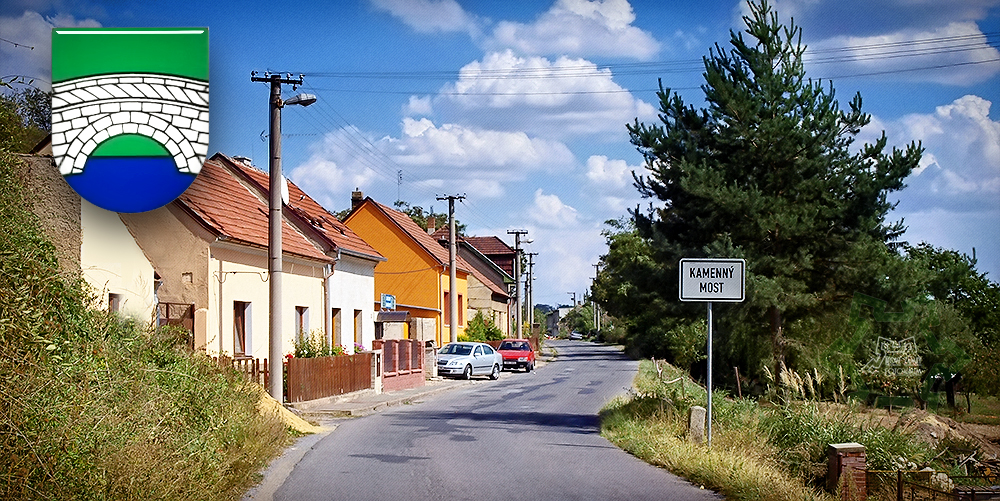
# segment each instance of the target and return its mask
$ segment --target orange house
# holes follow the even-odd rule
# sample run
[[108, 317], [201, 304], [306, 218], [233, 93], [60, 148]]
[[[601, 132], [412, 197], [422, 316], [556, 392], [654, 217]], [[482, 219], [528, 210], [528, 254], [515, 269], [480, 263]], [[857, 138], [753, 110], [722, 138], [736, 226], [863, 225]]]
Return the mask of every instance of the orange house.
[[[433, 335], [408, 332], [407, 337], [422, 337], [426, 340], [434, 340], [437, 347], [450, 341], [450, 289], [448, 249], [442, 246], [406, 214], [376, 202], [369, 197], [362, 200], [356, 191], [351, 212], [344, 221], [348, 227], [388, 260], [375, 269], [375, 297], [376, 309], [381, 309], [381, 294], [390, 294], [396, 297], [396, 310], [409, 312], [411, 319], [433, 319]], [[458, 333], [463, 335], [468, 319], [468, 276], [472, 267], [456, 255], [456, 292], [458, 296]]]

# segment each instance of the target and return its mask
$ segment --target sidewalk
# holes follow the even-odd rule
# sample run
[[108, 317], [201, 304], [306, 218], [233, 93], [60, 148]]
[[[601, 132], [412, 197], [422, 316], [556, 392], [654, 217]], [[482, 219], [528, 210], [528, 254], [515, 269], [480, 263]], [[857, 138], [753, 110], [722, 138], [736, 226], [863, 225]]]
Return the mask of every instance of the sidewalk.
[[387, 407], [411, 403], [435, 394], [450, 390], [459, 387], [476, 383], [478, 379], [462, 380], [438, 378], [431, 380], [427, 380], [423, 386], [409, 389], [377, 394], [371, 390], [364, 390], [350, 394], [287, 405], [304, 418], [311, 420], [322, 420], [331, 418], [356, 417], [368, 415]]

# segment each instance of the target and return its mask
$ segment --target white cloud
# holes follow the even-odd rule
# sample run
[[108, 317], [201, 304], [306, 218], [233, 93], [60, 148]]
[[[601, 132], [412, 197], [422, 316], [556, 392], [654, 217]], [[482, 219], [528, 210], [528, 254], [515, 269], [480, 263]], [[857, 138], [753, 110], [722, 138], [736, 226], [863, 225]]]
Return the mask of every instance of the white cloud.
[[622, 214], [627, 209], [632, 208], [643, 199], [633, 185], [632, 171], [642, 172], [644, 167], [637, 165], [628, 165], [625, 160], [611, 159], [603, 155], [595, 155], [588, 158], [586, 163], [587, 169], [586, 175], [588, 182], [586, 188], [587, 192], [612, 214]]
[[416, 96], [410, 96], [408, 103], [404, 105], [402, 111], [404, 116], [428, 116], [433, 115], [433, 109], [431, 97], [427, 96], [420, 97]]
[[18, 47], [6, 42], [0, 42], [0, 61], [3, 61], [3, 76], [12, 75], [22, 75], [32, 78], [39, 78], [32, 84], [45, 90], [50, 90], [51, 68], [51, 29], [55, 27], [99, 27], [100, 23], [92, 19], [76, 20], [73, 16], [61, 15], [53, 17], [44, 17], [37, 12], [26, 11], [18, 17], [0, 17], [0, 31], [5, 39], [23, 45]]
[[[926, 241], [934, 245], [970, 253], [974, 246], [982, 255], [979, 269], [1000, 271], [1000, 227], [995, 222], [1000, 219], [1000, 123], [989, 117], [991, 102], [976, 95], [966, 95], [948, 104], [939, 106], [929, 113], [907, 115], [895, 120], [874, 120], [858, 137], [871, 143], [885, 130], [891, 144], [902, 146], [911, 141], [920, 141], [925, 149], [920, 168], [906, 179], [907, 187], [896, 194], [900, 202], [888, 219], [895, 221], [902, 217], [908, 228], [902, 239], [914, 243]], [[990, 278], [997, 280], [996, 272]]]
[[558, 0], [554, 6], [531, 24], [503, 21], [497, 24], [492, 35], [485, 44], [489, 49], [512, 48], [523, 54], [540, 55], [606, 56], [629, 57], [641, 60], [650, 60], [657, 56], [660, 50], [660, 44], [651, 34], [632, 25], [635, 15], [627, 0]]
[[422, 167], [426, 173], [461, 175], [455, 168], [462, 168], [464, 172], [480, 172], [484, 169], [504, 169], [505, 177], [523, 178], [527, 172], [555, 167], [571, 165], [574, 160], [573, 155], [565, 145], [559, 142], [531, 137], [523, 132], [508, 132], [471, 128], [453, 124], [445, 124], [439, 127], [428, 119], [403, 118], [403, 135], [398, 139], [385, 138], [386, 153], [401, 165]]
[[292, 171], [292, 178], [312, 195], [315, 188], [319, 202], [345, 200], [353, 188], [376, 188], [376, 182], [395, 181], [396, 170], [403, 169], [405, 183], [431, 192], [448, 191], [473, 193], [480, 198], [496, 198], [505, 195], [505, 184], [522, 181], [535, 172], [572, 169], [575, 158], [568, 148], [560, 142], [530, 137], [522, 132], [505, 132], [467, 128], [452, 124], [436, 125], [429, 119], [404, 118], [400, 137], [373, 138], [356, 129], [343, 129], [325, 134], [323, 140], [313, 145], [310, 158]]
[[535, 193], [533, 206], [529, 209], [529, 218], [540, 226], [548, 228], [569, 228], [577, 226], [579, 222], [578, 217], [578, 211], [572, 207], [563, 203], [557, 195], [553, 194], [546, 195], [540, 187]]
[[885, 129], [889, 138], [897, 144], [912, 140], [921, 142], [926, 150], [919, 167], [907, 180], [908, 186], [903, 195], [919, 196], [921, 207], [938, 206], [966, 210], [987, 206], [997, 207], [1000, 194], [1000, 122], [992, 120], [989, 116], [992, 103], [978, 96], [966, 95], [947, 105], [938, 106], [932, 113], [906, 115], [898, 120], [889, 122], [875, 121], [863, 132], [866, 139], [871, 142], [878, 131]]
[[555, 138], [600, 134], [605, 141], [625, 141], [627, 137], [624, 125], [638, 117], [642, 122], [656, 119], [655, 107], [637, 98], [613, 81], [611, 71], [586, 60], [561, 57], [553, 61], [540, 56], [520, 57], [508, 51], [487, 54], [482, 60], [469, 63], [460, 70], [459, 79], [444, 86], [434, 100], [434, 108], [437, 114], [453, 122], [494, 130], [521, 130], [533, 135]]
[[467, 32], [471, 35], [475, 35], [478, 31], [476, 18], [468, 13], [454, 0], [370, 0], [372, 5], [377, 9], [387, 12], [420, 33], [451, 32]]

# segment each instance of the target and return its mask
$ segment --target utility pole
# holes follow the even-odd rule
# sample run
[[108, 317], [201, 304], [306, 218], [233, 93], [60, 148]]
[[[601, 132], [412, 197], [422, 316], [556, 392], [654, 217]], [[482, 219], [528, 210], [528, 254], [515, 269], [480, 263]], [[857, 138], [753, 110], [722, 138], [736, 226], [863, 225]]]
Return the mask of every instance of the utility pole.
[[456, 230], [454, 208], [455, 199], [464, 200], [465, 196], [452, 195], [452, 196], [437, 197], [436, 200], [448, 200], [449, 206], [449, 309], [449, 324], [450, 342], [455, 343], [458, 341], [458, 302], [456, 268]]
[[600, 263], [592, 265], [595, 267], [595, 273], [594, 284], [591, 288], [592, 305], [594, 312], [594, 322], [595, 328], [598, 332], [601, 329], [600, 322], [601, 317], [599, 311], [599, 306], [594, 299], [594, 286], [595, 286], [599, 275]]
[[281, 84], [291, 84], [294, 90], [303, 83], [303, 75], [296, 79], [289, 74], [284, 78], [279, 74], [266, 73], [263, 77], [256, 76], [256, 72], [251, 72], [251, 82], [266, 82], [270, 84], [269, 110], [270, 133], [269, 140], [269, 216], [268, 224], [269, 286], [269, 363], [270, 395], [279, 402], [283, 402], [283, 360], [281, 327], [282, 329], [282, 274], [283, 270], [281, 226], [283, 201], [282, 197], [283, 179], [281, 167], [281, 108], [288, 104], [310, 105], [316, 101], [316, 96], [309, 94], [300, 94], [286, 101], [281, 98]]
[[522, 289], [520, 276], [521, 272], [521, 265], [520, 260], [521, 256], [520, 237], [527, 234], [527, 230], [508, 230], [506, 234], [511, 234], [515, 235], [515, 258], [514, 262], [516, 291], [515, 293], [516, 303], [515, 317], [516, 327], [516, 338], [520, 339], [523, 338], [522, 333]]
[[572, 305], [574, 309], [575, 309], [577, 305], [576, 300], [576, 293], [575, 291], [567, 292], [568, 295], [569, 293], [572, 297]]
[[526, 296], [528, 300], [527, 305], [529, 328], [533, 328], [535, 318], [534, 317], [533, 281], [534, 277], [533, 272], [533, 257], [539, 254], [536, 252], [530, 252], [525, 254], [528, 256], [528, 270], [526, 282], [527, 286], [527, 292]]

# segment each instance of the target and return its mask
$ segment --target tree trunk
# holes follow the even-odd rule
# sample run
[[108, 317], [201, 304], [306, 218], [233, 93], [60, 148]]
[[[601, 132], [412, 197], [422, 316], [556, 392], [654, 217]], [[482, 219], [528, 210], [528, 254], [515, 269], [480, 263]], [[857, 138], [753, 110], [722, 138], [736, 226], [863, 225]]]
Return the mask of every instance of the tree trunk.
[[779, 377], [781, 368], [784, 364], [785, 358], [784, 350], [786, 342], [783, 333], [782, 316], [781, 312], [777, 306], [770, 306], [769, 313], [772, 342], [772, 351], [774, 359], [775, 373], [775, 377]]

